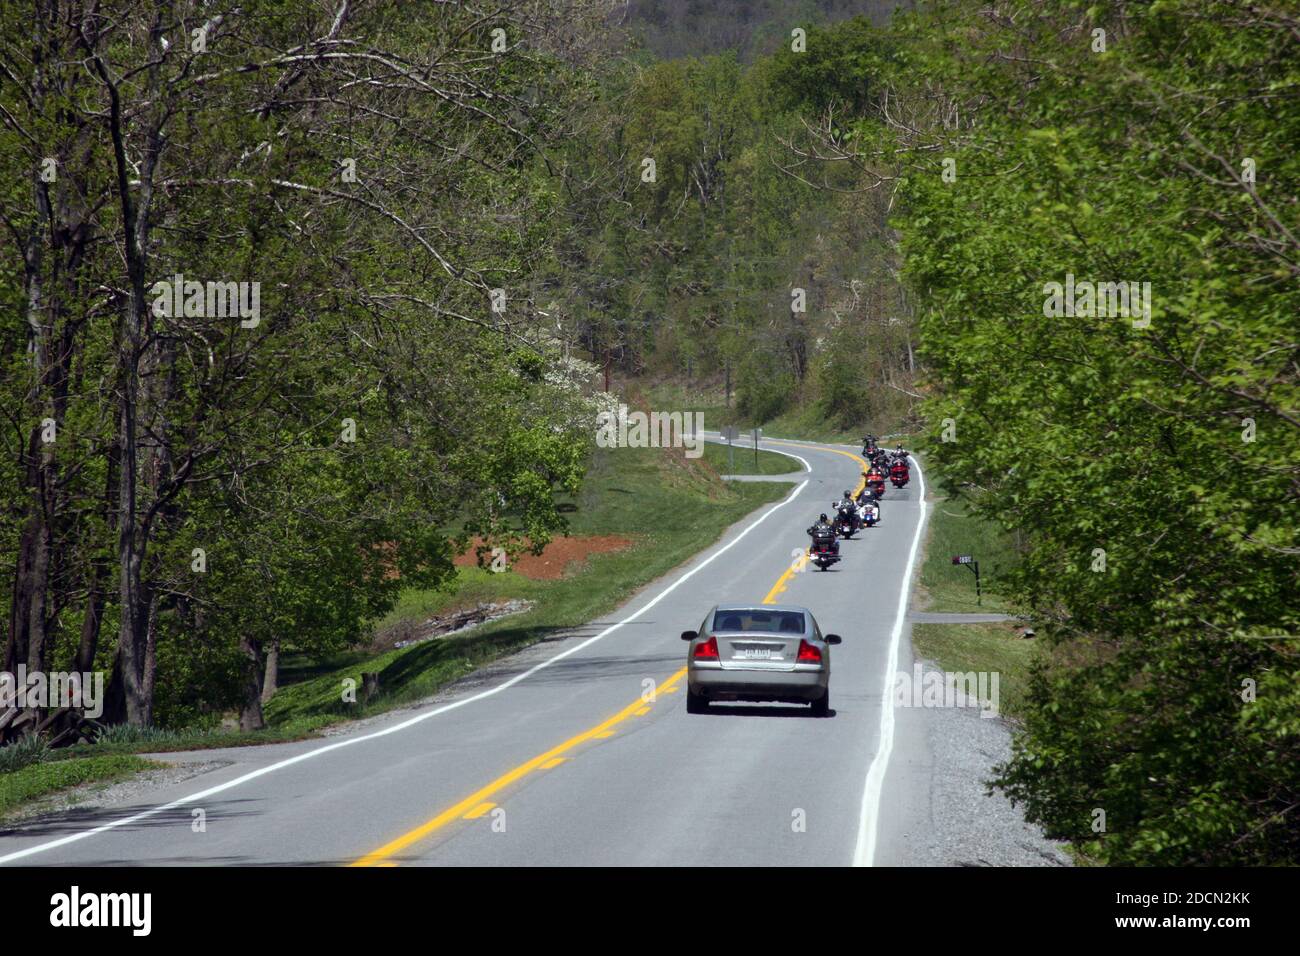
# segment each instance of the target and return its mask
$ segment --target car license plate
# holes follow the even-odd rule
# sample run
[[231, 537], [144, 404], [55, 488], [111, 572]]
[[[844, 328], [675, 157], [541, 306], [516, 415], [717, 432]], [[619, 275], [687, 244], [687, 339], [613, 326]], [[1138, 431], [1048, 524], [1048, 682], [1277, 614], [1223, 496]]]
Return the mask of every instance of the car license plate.
[[740, 650], [740, 655], [742, 659], [749, 660], [771, 660], [771, 650], [767, 648], [746, 648]]

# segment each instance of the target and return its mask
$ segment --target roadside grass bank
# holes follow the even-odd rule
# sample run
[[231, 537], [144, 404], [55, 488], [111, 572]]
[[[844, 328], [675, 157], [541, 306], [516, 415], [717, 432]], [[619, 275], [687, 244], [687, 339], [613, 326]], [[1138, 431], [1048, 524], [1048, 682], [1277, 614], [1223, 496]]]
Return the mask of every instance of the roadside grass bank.
[[[508, 571], [498, 573], [479, 567], [461, 567], [450, 590], [408, 592], [379, 626], [420, 619], [451, 607], [514, 599], [533, 603], [529, 611], [483, 624], [467, 632], [384, 653], [281, 689], [265, 708], [268, 722], [275, 728], [317, 727], [319, 722], [367, 716], [431, 696], [450, 683], [514, 651], [563, 634], [606, 615], [642, 587], [715, 542], [726, 528], [757, 508], [780, 499], [789, 491], [788, 483], [726, 483], [676, 450], [642, 449], [599, 450], [579, 494], [560, 502], [567, 508], [570, 534], [596, 536], [616, 534], [634, 542], [624, 550], [590, 555], [558, 579], [536, 580]], [[360, 687], [362, 671], [378, 674], [380, 694], [369, 702], [343, 703], [339, 689], [349, 677]], [[773, 454], [788, 472], [788, 459]]]
[[[391, 612], [375, 623], [375, 631], [426, 621], [430, 616], [486, 603], [518, 600], [532, 604], [527, 610], [449, 635], [378, 653], [355, 648], [321, 661], [286, 655], [281, 668], [282, 687], [263, 707], [268, 728], [251, 733], [222, 729], [114, 728], [98, 742], [66, 749], [73, 756], [158, 752], [273, 743], [309, 737], [332, 725], [372, 716], [424, 699], [473, 671], [538, 642], [555, 639], [606, 615], [641, 588], [714, 543], [725, 529], [758, 508], [781, 499], [792, 487], [785, 482], [723, 482], [706, 459], [686, 459], [681, 449], [597, 449], [579, 492], [558, 498], [572, 538], [616, 535], [631, 542], [622, 550], [591, 554], [570, 563], [558, 578], [534, 579], [509, 568], [500, 573], [478, 566], [460, 567], [444, 589], [406, 591]], [[796, 462], [775, 453], [762, 453], [759, 460], [766, 473], [786, 473]], [[378, 675], [378, 692], [365, 700], [363, 673]]]
[[109, 784], [126, 778], [143, 771], [160, 768], [166, 765], [131, 754], [109, 753], [95, 756], [75, 757], [52, 756], [0, 774], [0, 822], [8, 819], [18, 811], [30, 807], [32, 801], [57, 795], [72, 788], [92, 783]]
[[315, 731], [328, 725], [332, 721], [322, 720], [314, 724], [306, 722], [290, 727], [270, 727], [257, 731], [242, 731], [225, 727], [188, 727], [175, 729], [155, 727], [140, 728], [123, 725], [112, 727], [110, 732], [92, 743], [79, 743], [57, 751], [59, 756], [78, 757], [115, 754], [163, 753], [289, 742], [312, 736]]
[[[999, 590], [1003, 576], [1016, 564], [1015, 538], [995, 525], [970, 513], [966, 502], [949, 494], [941, 481], [926, 471], [927, 485], [932, 494], [925, 554], [915, 604], [919, 610], [940, 612], [987, 613], [1014, 613], [1015, 609]], [[970, 565], [953, 565], [952, 558], [959, 555], [969, 555], [979, 562], [982, 597], [977, 597], [975, 575]]]
[[[1014, 615], [1017, 609], [999, 589], [1006, 573], [1014, 567], [1017, 557], [1015, 537], [996, 525], [971, 513], [966, 501], [951, 495], [939, 476], [927, 470], [927, 487], [931, 494], [926, 544], [914, 606], [918, 610], [942, 613], [981, 613]], [[1031, 665], [1038, 649], [1035, 639], [1026, 639], [1012, 621], [991, 623], [915, 623], [912, 627], [912, 644], [916, 657], [935, 662], [943, 671], [999, 674], [999, 710], [1001, 715], [1016, 721], [1023, 712]], [[970, 565], [953, 565], [952, 557], [966, 554], [979, 561], [982, 598], [977, 598], [975, 576]]]
[[912, 644], [917, 657], [935, 662], [943, 671], [960, 673], [975, 672], [998, 673], [999, 714], [1014, 721], [1022, 716], [1031, 664], [1036, 652], [1036, 640], [1024, 638], [1009, 622], [998, 623], [915, 623], [912, 629]]
[[735, 445], [730, 452], [726, 445], [710, 441], [704, 444], [702, 459], [720, 474], [745, 475], [779, 475], [802, 471], [803, 466], [795, 459], [786, 455], [760, 449], [756, 458], [754, 448]]
[[687, 385], [671, 381], [637, 383], [636, 387], [654, 409], [702, 413], [705, 430], [713, 431], [730, 424], [747, 433], [760, 426], [764, 437], [842, 444], [859, 444], [864, 434], [870, 430], [886, 436], [902, 429], [888, 422], [845, 428], [827, 421], [826, 414], [813, 402], [792, 407], [760, 424], [736, 408], [734, 393], [731, 405], [726, 404], [722, 381]]

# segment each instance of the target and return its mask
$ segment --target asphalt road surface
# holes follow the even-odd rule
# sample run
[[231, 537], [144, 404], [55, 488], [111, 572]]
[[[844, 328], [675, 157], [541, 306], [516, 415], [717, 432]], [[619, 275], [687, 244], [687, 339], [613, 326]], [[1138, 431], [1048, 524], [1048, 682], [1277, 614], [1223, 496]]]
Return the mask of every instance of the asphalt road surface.
[[[935, 752], [920, 715], [894, 707], [887, 692], [895, 671], [912, 667], [905, 614], [922, 540], [924, 480], [916, 466], [909, 487], [885, 494], [881, 524], [840, 545], [844, 560], [827, 572], [791, 569], [808, 540], [804, 530], [846, 488], [857, 489], [862, 463], [848, 448], [764, 440], [761, 447], [797, 455], [807, 466], [783, 500], [753, 513], [689, 563], [643, 589], [615, 613], [577, 634], [531, 648], [458, 685], [426, 705], [377, 718], [334, 738], [162, 758], [222, 762], [203, 774], [138, 793], [118, 805], [59, 814], [15, 827], [0, 837], [0, 863], [12, 865], [827, 865], [964, 862], [935, 852], [938, 817]], [[832, 653], [831, 717], [817, 720], [806, 706], [714, 704], [706, 715], [686, 714], [683, 630], [696, 628], [714, 602], [766, 602], [809, 606], [824, 630], [844, 636]], [[937, 842], [974, 845], [1002, 839], [980, 812], [973, 813], [964, 834]], [[979, 780], [971, 780], [966, 802], [981, 800]]]

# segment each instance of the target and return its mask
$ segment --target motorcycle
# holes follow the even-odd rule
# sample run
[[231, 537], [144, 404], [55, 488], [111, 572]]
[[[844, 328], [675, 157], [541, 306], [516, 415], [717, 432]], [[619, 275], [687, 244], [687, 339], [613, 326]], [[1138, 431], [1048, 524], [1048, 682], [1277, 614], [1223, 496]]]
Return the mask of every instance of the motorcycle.
[[879, 506], [875, 501], [869, 500], [862, 500], [859, 504], [859, 513], [861, 522], [864, 527], [873, 527], [879, 523], [880, 517], [880, 510]]
[[841, 558], [838, 552], [838, 546], [833, 533], [813, 535], [813, 542], [809, 551], [810, 559], [823, 571], [827, 570], [829, 566], [839, 562]]
[[852, 538], [853, 534], [860, 528], [857, 519], [856, 509], [850, 506], [838, 507], [833, 527], [836, 533], [847, 539]]
[[910, 470], [907, 464], [901, 461], [897, 461], [890, 467], [890, 480], [896, 488], [901, 488], [905, 486], [910, 479]]
[[885, 490], [885, 477], [878, 468], [874, 467], [869, 473], [864, 473], [867, 487], [870, 488], [877, 498], [883, 497]]

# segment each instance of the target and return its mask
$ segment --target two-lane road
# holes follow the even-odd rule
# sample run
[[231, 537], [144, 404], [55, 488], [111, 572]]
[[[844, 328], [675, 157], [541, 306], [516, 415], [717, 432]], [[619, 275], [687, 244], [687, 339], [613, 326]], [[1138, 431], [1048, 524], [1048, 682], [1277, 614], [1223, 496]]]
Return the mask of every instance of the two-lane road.
[[[845, 489], [859, 486], [862, 461], [851, 452], [829, 446], [767, 440], [762, 447], [794, 454], [809, 467], [787, 497], [730, 528], [720, 541], [579, 635], [532, 648], [423, 707], [386, 716], [336, 739], [205, 753], [199, 759], [230, 761], [218, 769], [156, 790], [133, 804], [40, 821], [0, 836], [0, 862], [24, 864], [137, 864], [590, 865], [840, 865], [874, 862], [883, 798], [909, 800], [907, 781], [883, 786], [895, 739], [894, 712], [886, 697], [894, 671], [911, 666], [904, 635], [906, 608], [924, 522], [923, 479], [915, 466], [912, 485], [886, 493], [881, 524], [842, 544], [843, 562], [824, 573], [792, 559], [807, 544], [806, 527]], [[833, 652], [832, 717], [820, 720], [800, 706], [715, 704], [707, 715], [686, 714], [681, 631], [696, 628], [710, 606], [722, 600], [808, 605], [824, 629], [845, 639]]]

